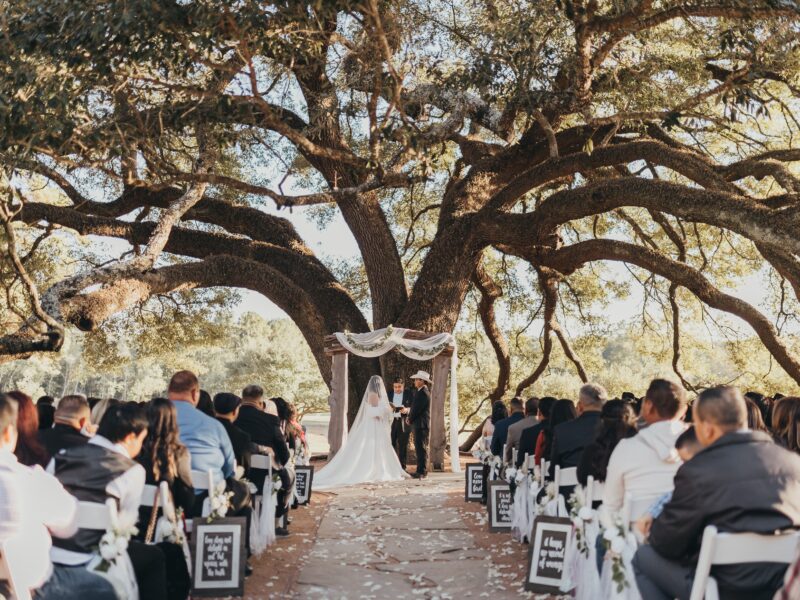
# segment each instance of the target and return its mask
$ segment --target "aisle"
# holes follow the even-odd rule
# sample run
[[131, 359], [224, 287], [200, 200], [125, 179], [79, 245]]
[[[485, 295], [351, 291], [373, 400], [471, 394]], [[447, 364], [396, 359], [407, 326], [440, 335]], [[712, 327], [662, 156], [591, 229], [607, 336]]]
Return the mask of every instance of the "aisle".
[[[525, 595], [520, 589], [520, 577], [504, 558], [511, 558], [512, 565], [520, 563], [525, 555], [525, 548], [510, 541], [510, 535], [493, 534], [489, 541], [474, 533], [482, 530], [472, 511], [478, 511], [478, 506], [467, 507], [463, 501], [463, 474], [433, 474], [429, 479], [340, 490], [331, 500], [324, 515], [312, 550], [306, 558], [292, 590], [292, 598], [452, 598], [467, 597], [518, 598]], [[486, 548], [492, 546], [493, 559]]]

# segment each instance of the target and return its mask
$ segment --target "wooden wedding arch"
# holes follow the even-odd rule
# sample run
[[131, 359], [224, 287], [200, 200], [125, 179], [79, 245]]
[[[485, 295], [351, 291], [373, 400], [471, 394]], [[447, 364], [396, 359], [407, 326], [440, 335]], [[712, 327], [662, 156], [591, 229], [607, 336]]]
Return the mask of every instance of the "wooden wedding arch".
[[[332, 377], [329, 400], [331, 416], [328, 431], [328, 438], [330, 446], [329, 459], [342, 447], [347, 429], [347, 421], [349, 386], [348, 358], [350, 353], [338, 340], [335, 334], [324, 337], [325, 353], [332, 359]], [[431, 376], [433, 383], [431, 390], [431, 421], [429, 462], [433, 470], [438, 471], [444, 470], [446, 448], [448, 440], [445, 419], [445, 402], [452, 355], [456, 350], [454, 344], [450, 345], [432, 359]], [[407, 330], [402, 339], [417, 340], [425, 340], [437, 334], [433, 334], [414, 330]]]

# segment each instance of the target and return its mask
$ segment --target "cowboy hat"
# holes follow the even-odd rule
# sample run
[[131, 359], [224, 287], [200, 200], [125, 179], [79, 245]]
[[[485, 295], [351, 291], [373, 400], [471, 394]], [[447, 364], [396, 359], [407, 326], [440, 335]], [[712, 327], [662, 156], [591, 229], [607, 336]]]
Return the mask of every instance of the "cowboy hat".
[[431, 384], [433, 383], [431, 378], [430, 377], [429, 373], [428, 373], [424, 371], [418, 371], [418, 372], [410, 377], [410, 379], [414, 380], [415, 379], [419, 379]]

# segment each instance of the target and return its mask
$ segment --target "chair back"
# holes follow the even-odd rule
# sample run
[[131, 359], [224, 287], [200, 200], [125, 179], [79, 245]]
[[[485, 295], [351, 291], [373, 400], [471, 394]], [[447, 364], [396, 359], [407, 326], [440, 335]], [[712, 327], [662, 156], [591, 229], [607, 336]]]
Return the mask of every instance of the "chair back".
[[141, 506], [145, 507], [152, 508], [155, 503], [156, 495], [158, 491], [160, 505], [165, 516], [169, 519], [174, 521], [176, 517], [176, 511], [167, 481], [162, 481], [158, 486], [147, 484], [144, 489], [141, 502]]
[[629, 529], [632, 522], [641, 517], [663, 494], [658, 494], [635, 497], [629, 492], [625, 494], [621, 513], [622, 522], [625, 528]]
[[78, 528], [85, 529], [106, 531], [114, 527], [117, 523], [118, 512], [116, 503], [114, 499], [108, 498], [105, 503], [99, 503], [84, 501], [79, 501], [77, 509], [76, 520]]
[[587, 478], [587, 484], [585, 490], [586, 502], [591, 505], [596, 502], [602, 502], [604, 491], [604, 483], [595, 481], [593, 476], [589, 475]]
[[701, 547], [691, 593], [690, 600], [718, 600], [719, 596], [716, 581], [709, 575], [712, 565], [725, 565], [760, 562], [779, 563], [790, 564], [795, 557], [800, 543], [800, 531], [793, 531], [769, 535], [752, 533], [720, 533], [715, 526], [709, 525], [704, 530]]
[[527, 453], [524, 454], [523, 460], [521, 464], [521, 469], [527, 473], [533, 465], [533, 461], [531, 455]]
[[578, 485], [577, 471], [577, 467], [562, 468], [556, 464], [554, 476], [555, 489], [559, 491], [561, 487], [573, 487]]
[[5, 581], [10, 595], [10, 600], [31, 600], [32, 597], [29, 590], [18, 580], [14, 563], [10, 558], [10, 554], [6, 549], [6, 543], [0, 540], [0, 581]]
[[213, 471], [210, 469], [206, 471], [193, 470], [191, 471], [192, 483], [195, 490], [203, 490], [207, 491], [213, 489], [215, 484]]
[[541, 484], [543, 486], [549, 477], [549, 462], [543, 458], [540, 462]]
[[263, 495], [271, 494], [272, 487], [272, 473], [273, 469], [271, 457], [269, 455], [257, 454], [253, 454], [251, 457], [250, 466], [251, 470], [256, 470], [267, 471], [267, 475], [266, 475], [261, 493]]

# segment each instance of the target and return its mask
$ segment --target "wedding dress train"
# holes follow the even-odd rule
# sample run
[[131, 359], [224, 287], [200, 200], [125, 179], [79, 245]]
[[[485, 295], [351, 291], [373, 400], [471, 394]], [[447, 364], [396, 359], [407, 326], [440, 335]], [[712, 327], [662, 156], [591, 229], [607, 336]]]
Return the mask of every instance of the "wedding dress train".
[[358, 414], [343, 446], [330, 462], [315, 475], [313, 481], [314, 491], [363, 483], [398, 481], [409, 477], [402, 467], [391, 443], [391, 424], [394, 413], [389, 401], [382, 378], [374, 375], [370, 380], [360, 406]]

